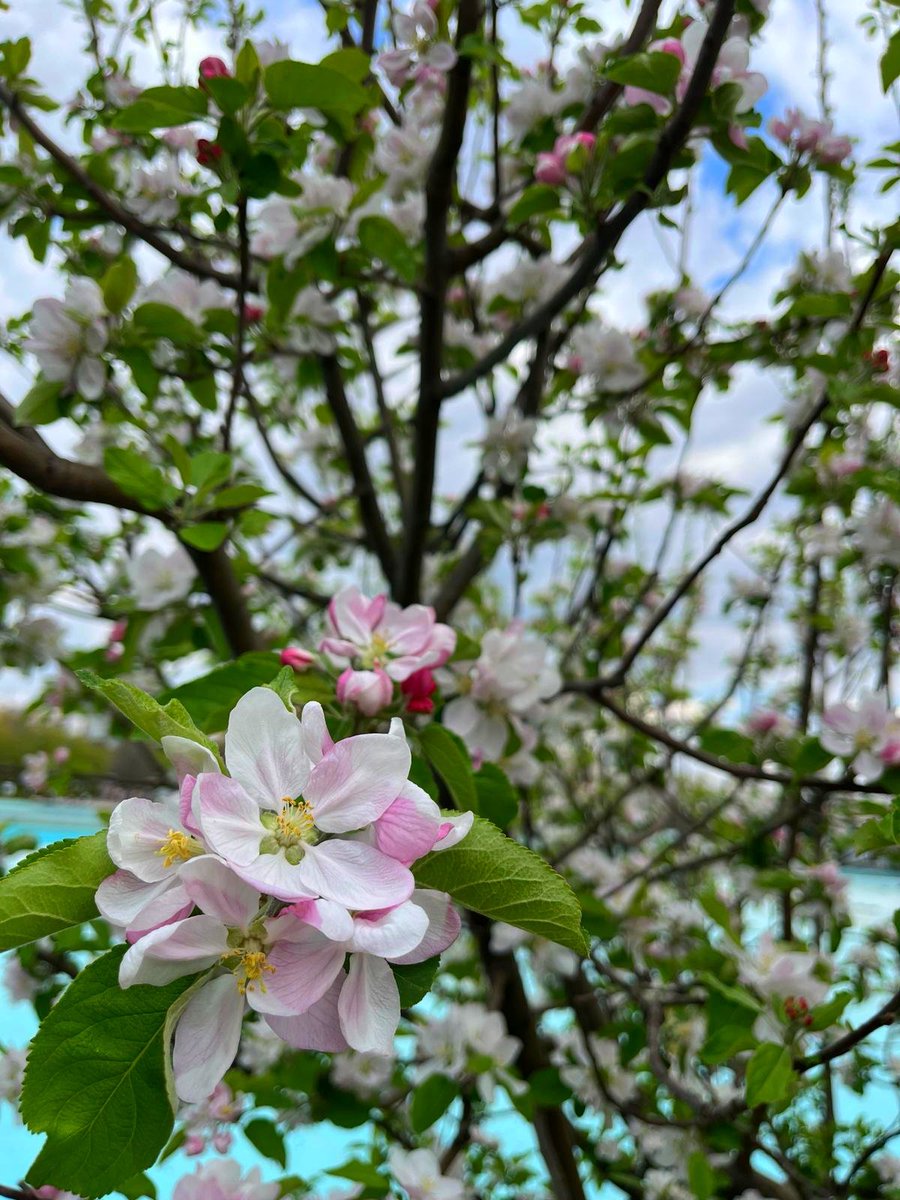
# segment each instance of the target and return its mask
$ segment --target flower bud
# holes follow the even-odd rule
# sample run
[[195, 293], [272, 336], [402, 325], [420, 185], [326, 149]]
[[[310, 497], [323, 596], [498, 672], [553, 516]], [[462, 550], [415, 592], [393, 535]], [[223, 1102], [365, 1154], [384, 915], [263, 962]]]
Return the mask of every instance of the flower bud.
[[380, 667], [373, 670], [355, 670], [349, 667], [342, 672], [337, 682], [337, 698], [341, 703], [353, 705], [363, 714], [369, 716], [375, 715], [390, 703], [393, 695], [393, 684], [389, 676]]
[[315, 655], [308, 651], [298, 647], [289, 646], [282, 649], [279, 656], [280, 660], [282, 666], [288, 666], [297, 671], [304, 671], [315, 662]]
[[223, 152], [222, 146], [217, 142], [202, 138], [197, 139], [196, 159], [199, 165], [204, 166], [210, 166], [215, 164], [222, 158]]
[[219, 78], [230, 77], [231, 73], [226, 64], [221, 58], [214, 56], [209, 56], [204, 58], [200, 61], [198, 69], [200, 80], [200, 86], [203, 86], [203, 81], [211, 78]]
[[400, 684], [401, 691], [407, 698], [407, 711], [412, 713], [429, 714], [434, 710], [434, 703], [431, 697], [436, 689], [436, 684], [432, 672], [429, 668], [422, 668], [413, 673]]

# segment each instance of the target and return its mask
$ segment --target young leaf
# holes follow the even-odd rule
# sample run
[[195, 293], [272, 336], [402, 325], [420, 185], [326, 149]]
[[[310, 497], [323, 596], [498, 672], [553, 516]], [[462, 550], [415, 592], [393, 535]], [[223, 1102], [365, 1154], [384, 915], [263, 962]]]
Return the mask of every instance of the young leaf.
[[101, 831], [93, 835], [58, 842], [30, 855], [0, 880], [0, 951], [12, 949], [92, 919], [98, 915], [94, 896], [99, 883], [115, 870], [106, 849], [106, 831]]
[[264, 71], [265, 88], [270, 102], [275, 109], [315, 108], [324, 113], [355, 114], [368, 105], [368, 93], [361, 85], [339, 71], [313, 64], [284, 60], [273, 64]]
[[780, 1046], [770, 1042], [761, 1044], [754, 1052], [747, 1066], [746, 1081], [746, 1100], [749, 1108], [761, 1104], [777, 1104], [788, 1097], [793, 1079], [793, 1072], [790, 1050], [785, 1046]]
[[[156, 741], [160, 741], [163, 736], [176, 735], [192, 740], [205, 747], [218, 757], [218, 752], [214, 742], [198, 728], [180, 700], [173, 698], [164, 706], [135, 686], [116, 679], [103, 679], [89, 670], [79, 670], [76, 674], [81, 682], [102, 695], [139, 729]], [[271, 670], [272, 658], [267, 655]]]
[[487, 818], [503, 830], [516, 818], [518, 810], [518, 797], [515, 789], [505, 774], [495, 763], [484, 763], [476, 773], [474, 777], [477, 793], [477, 808], [478, 814]]
[[458, 809], [478, 811], [478, 799], [474, 777], [470, 760], [463, 744], [456, 736], [442, 726], [432, 724], [425, 727], [420, 734], [421, 747], [430, 765], [444, 783]]
[[405, 965], [393, 965], [392, 969], [399, 991], [401, 1007], [405, 1009], [413, 1007], [429, 993], [435, 977], [439, 963], [439, 955], [420, 963]]
[[490, 821], [476, 816], [472, 830], [459, 844], [447, 850], [429, 854], [415, 865], [414, 872], [419, 885], [447, 892], [461, 905], [492, 919], [502, 921], [557, 943], [583, 955], [587, 952], [578, 900], [566, 881], [533, 851], [507, 837]]
[[410, 1122], [414, 1133], [422, 1133], [433, 1125], [447, 1110], [459, 1093], [459, 1087], [456, 1082], [441, 1074], [433, 1074], [428, 1077], [414, 1090], [410, 1106]]
[[244, 1128], [244, 1134], [260, 1154], [279, 1163], [282, 1168], [286, 1168], [287, 1154], [283, 1135], [272, 1122], [261, 1118], [257, 1118], [249, 1122]]
[[126, 949], [123, 945], [96, 960], [71, 983], [43, 1022], [30, 1047], [20, 1109], [28, 1128], [49, 1135], [27, 1177], [32, 1186], [50, 1185], [71, 1191], [90, 1200], [107, 1194], [153, 1164], [172, 1131], [175, 1107], [168, 1048], [173, 1026], [183, 1007], [193, 979], [180, 979], [164, 987], [138, 986], [125, 990], [118, 988], [118, 967]]

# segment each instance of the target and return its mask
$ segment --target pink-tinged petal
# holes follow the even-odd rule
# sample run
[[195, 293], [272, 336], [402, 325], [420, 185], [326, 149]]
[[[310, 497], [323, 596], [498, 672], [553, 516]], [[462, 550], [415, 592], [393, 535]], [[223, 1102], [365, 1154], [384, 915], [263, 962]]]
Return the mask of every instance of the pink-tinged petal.
[[199, 821], [199, 795], [196, 776], [185, 775], [181, 782], [179, 790], [179, 807], [181, 823], [185, 830], [198, 837], [202, 837]]
[[348, 977], [342, 988], [338, 1004], [342, 1032], [350, 1046], [360, 1052], [370, 1052], [388, 1056], [393, 1053], [393, 1041], [400, 1018], [400, 1003], [398, 989], [390, 966], [385, 960], [366, 954], [355, 954], [351, 956]]
[[312, 765], [316, 765], [327, 754], [332, 750], [334, 743], [328, 730], [321, 704], [312, 700], [304, 706], [301, 715], [301, 726], [304, 752]]
[[152, 899], [141, 911], [126, 931], [126, 938], [129, 943], [134, 943], [156, 929], [179, 922], [191, 915], [195, 905], [177, 879], [173, 885]]
[[302, 901], [292, 905], [288, 911], [300, 921], [313, 926], [331, 940], [344, 942], [353, 936], [353, 921], [346, 907], [324, 899], [319, 898]]
[[304, 886], [316, 894], [352, 909], [361, 910], [392, 907], [408, 899], [412, 892], [414, 884], [412, 875], [407, 868], [372, 847], [360, 842], [337, 839], [307, 848], [299, 868]]
[[195, 916], [152, 931], [129, 948], [120, 965], [119, 982], [122, 989], [138, 984], [164, 985], [178, 978], [204, 970], [218, 962], [227, 949], [227, 930], [217, 919], [206, 916]]
[[468, 834], [474, 822], [474, 813], [465, 811], [457, 816], [444, 816], [439, 834], [439, 837], [433, 848], [436, 851], [448, 849], [457, 844]]
[[242, 697], [231, 713], [225, 740], [225, 759], [231, 776], [241, 784], [248, 795], [261, 807], [278, 809], [283, 798], [295, 799], [302, 794], [309, 774], [309, 763], [304, 751], [300, 722], [271, 688], [256, 687]]
[[304, 1013], [294, 1017], [280, 1017], [266, 1014], [266, 1021], [276, 1034], [292, 1047], [323, 1052], [338, 1052], [349, 1048], [341, 1030], [338, 1009], [338, 1000], [346, 975], [342, 970], [324, 996]]
[[239, 1045], [245, 1002], [237, 988], [234, 976], [229, 973], [208, 981], [192, 996], [178, 1022], [173, 1047], [173, 1066], [177, 1096], [183, 1101], [197, 1104], [208, 1098], [234, 1061]]
[[246, 866], [232, 865], [235, 872], [240, 878], [261, 892], [288, 902], [302, 901], [313, 899], [318, 895], [315, 889], [307, 886], [300, 866], [289, 863], [282, 853], [261, 854]]
[[328, 618], [336, 635], [353, 643], [357, 647], [363, 647], [368, 645], [373, 630], [380, 620], [384, 610], [386, 597], [382, 594], [369, 601], [356, 587], [348, 587], [336, 594], [328, 605]]
[[361, 648], [352, 642], [338, 638], [323, 638], [319, 644], [319, 651], [327, 655], [335, 661], [340, 661], [353, 658], [359, 653]]
[[336, 685], [336, 695], [339, 702], [345, 705], [352, 705], [365, 715], [374, 716], [390, 704], [393, 694], [393, 684], [389, 675], [381, 667], [374, 670], [357, 670], [347, 666], [338, 679]]
[[259, 911], [260, 899], [258, 890], [237, 877], [225, 863], [211, 856], [204, 856], [185, 863], [178, 876], [185, 890], [195, 904], [206, 914], [216, 918], [224, 925], [236, 928], [247, 928]]
[[375, 844], [379, 850], [407, 866], [431, 850], [441, 835], [442, 817], [437, 804], [418, 786], [408, 782], [399, 796], [374, 824]]
[[749, 72], [737, 81], [741, 88], [741, 97], [737, 106], [737, 113], [750, 111], [768, 90], [768, 82], [764, 76], [757, 72]]
[[260, 810], [237, 781], [222, 775], [204, 774], [198, 778], [198, 789], [201, 826], [205, 840], [213, 851], [235, 866], [247, 866], [258, 857], [260, 842], [267, 832], [260, 819]]
[[180, 830], [180, 818], [177, 805], [173, 802], [155, 802], [139, 796], [122, 800], [112, 812], [107, 836], [107, 845], [110, 856], [117, 866], [129, 871], [145, 882], [155, 882], [165, 878], [172, 870], [164, 865], [164, 856], [160, 852], [170, 829]]
[[392, 654], [399, 656], [412, 655], [422, 652], [428, 645], [435, 622], [435, 613], [433, 608], [417, 604], [402, 609], [392, 602], [387, 604], [378, 632], [389, 644]]
[[410, 952], [400, 957], [391, 957], [392, 962], [402, 965], [422, 962], [442, 953], [455, 941], [459, 934], [461, 926], [461, 918], [450, 897], [444, 893], [423, 889], [416, 889], [413, 894], [413, 902], [427, 913], [428, 927], [420, 943]]
[[421, 942], [428, 928], [429, 920], [426, 910], [409, 901], [385, 913], [359, 913], [353, 923], [353, 936], [348, 947], [351, 951], [370, 954], [390, 959], [413, 952]]
[[247, 988], [248, 1003], [258, 1012], [282, 1016], [294, 1016], [306, 1011], [326, 993], [343, 966], [345, 955], [344, 944], [332, 941], [311, 926], [304, 924], [288, 913], [266, 922], [266, 930], [273, 943], [267, 952], [267, 965], [272, 969], [264, 974], [265, 991], [258, 987]]
[[113, 925], [123, 928], [129, 927], [143, 909], [161, 894], [171, 889], [177, 883], [177, 876], [171, 875], [166, 879], [148, 884], [126, 871], [118, 870], [100, 883], [95, 896], [98, 909], [102, 917]]
[[316, 826], [324, 832], [339, 833], [362, 828], [378, 818], [398, 796], [407, 780], [412, 757], [408, 746], [398, 738], [382, 734], [364, 734], [343, 740], [312, 769], [304, 796], [313, 809]]
[[221, 769], [215, 756], [205, 747], [189, 739], [172, 735], [167, 735], [161, 738], [161, 746], [169, 761], [175, 769], [180, 783], [186, 775], [198, 776], [203, 773], [219, 773]]

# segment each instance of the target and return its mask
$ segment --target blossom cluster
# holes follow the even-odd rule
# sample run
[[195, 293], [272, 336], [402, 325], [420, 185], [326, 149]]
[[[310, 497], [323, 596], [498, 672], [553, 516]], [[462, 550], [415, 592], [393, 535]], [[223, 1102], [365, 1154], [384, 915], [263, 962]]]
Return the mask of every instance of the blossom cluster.
[[306, 703], [299, 720], [272, 688], [258, 687], [243, 696], [230, 715], [224, 749], [225, 773], [211, 750], [180, 736], [165, 736], [162, 744], [180, 779], [178, 800], [124, 799], [111, 814], [107, 841], [117, 871], [99, 886], [96, 903], [104, 917], [125, 933], [129, 946], [120, 967], [120, 986], [163, 985], [186, 975], [204, 974], [178, 1021], [174, 1041], [174, 1071], [178, 1095], [185, 1101], [205, 1102], [235, 1058], [247, 1005], [287, 1043], [299, 1048], [390, 1052], [401, 1010], [393, 966], [421, 962], [442, 952], [458, 935], [460, 919], [446, 894], [417, 888], [409, 866], [424, 854], [456, 844], [471, 826], [472, 813], [445, 818], [430, 797], [408, 779], [411, 757], [399, 719], [388, 733], [367, 733], [333, 742], [320, 704]]

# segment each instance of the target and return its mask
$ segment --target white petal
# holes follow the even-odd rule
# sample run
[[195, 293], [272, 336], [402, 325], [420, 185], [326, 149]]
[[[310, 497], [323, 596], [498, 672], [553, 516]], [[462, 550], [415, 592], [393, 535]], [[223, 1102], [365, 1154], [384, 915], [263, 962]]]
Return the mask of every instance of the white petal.
[[289, 712], [274, 691], [265, 687], [256, 687], [242, 697], [230, 715], [225, 742], [225, 759], [231, 776], [240, 782], [250, 797], [264, 808], [278, 808], [283, 798], [295, 799], [303, 793], [309, 773], [309, 762], [304, 752], [301, 725], [296, 716]]
[[237, 988], [234, 976], [227, 974], [208, 981], [192, 996], [178, 1022], [173, 1046], [173, 1067], [177, 1095], [185, 1102], [198, 1103], [208, 1098], [234, 1061], [239, 1045], [244, 1007], [244, 1001]]
[[349, 1045], [358, 1051], [389, 1055], [393, 1054], [393, 1041], [400, 1017], [400, 1002], [396, 982], [389, 964], [385, 960], [366, 954], [355, 954], [351, 957], [348, 977], [342, 989], [338, 1005], [342, 1031]]

